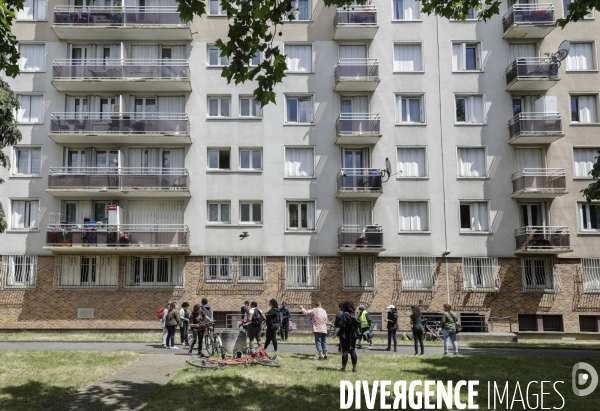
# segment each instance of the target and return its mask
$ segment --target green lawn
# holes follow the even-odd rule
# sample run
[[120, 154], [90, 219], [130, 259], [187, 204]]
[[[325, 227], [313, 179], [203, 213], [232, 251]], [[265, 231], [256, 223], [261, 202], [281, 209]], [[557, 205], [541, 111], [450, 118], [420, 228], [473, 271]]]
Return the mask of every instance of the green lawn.
[[[457, 357], [428, 356], [419, 357], [392, 355], [381, 355], [359, 356], [358, 374], [338, 372], [342, 360], [336, 354], [325, 362], [316, 361], [314, 355], [285, 353], [279, 356], [282, 365], [279, 369], [257, 366], [216, 370], [204, 370], [186, 366], [143, 407], [143, 411], [232, 410], [238, 411], [323, 410], [340, 410], [340, 380], [344, 379], [353, 382], [357, 380], [407, 380], [480, 380], [477, 401], [481, 410], [487, 410], [487, 380], [504, 384], [507, 380], [510, 384], [511, 398], [517, 380], [522, 386], [524, 396], [528, 381], [566, 381], [558, 386], [560, 392], [565, 398], [565, 410], [591, 411], [598, 409], [598, 392], [589, 397], [576, 397], [571, 390], [571, 373], [573, 365], [579, 360], [560, 358], [461, 356]], [[562, 407], [562, 399], [549, 387], [552, 394], [544, 396], [544, 407]], [[600, 370], [600, 359], [584, 360]], [[520, 403], [516, 403], [514, 409], [520, 409]], [[378, 398], [375, 409], [380, 409]], [[530, 397], [532, 406], [534, 397]]]
[[0, 355], [0, 410], [21, 411], [30, 411], [41, 410], [55, 403], [62, 398], [89, 384], [112, 374], [121, 368], [139, 359], [139, 354], [127, 352], [71, 352], [27, 351], [2, 351]]

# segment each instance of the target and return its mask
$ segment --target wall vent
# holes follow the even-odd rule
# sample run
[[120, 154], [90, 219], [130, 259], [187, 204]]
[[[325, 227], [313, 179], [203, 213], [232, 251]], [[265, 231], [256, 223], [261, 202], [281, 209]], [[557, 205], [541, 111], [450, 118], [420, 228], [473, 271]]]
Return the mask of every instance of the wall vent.
[[78, 308], [77, 317], [77, 318], [84, 319], [89, 319], [94, 318], [94, 309], [92, 308]]

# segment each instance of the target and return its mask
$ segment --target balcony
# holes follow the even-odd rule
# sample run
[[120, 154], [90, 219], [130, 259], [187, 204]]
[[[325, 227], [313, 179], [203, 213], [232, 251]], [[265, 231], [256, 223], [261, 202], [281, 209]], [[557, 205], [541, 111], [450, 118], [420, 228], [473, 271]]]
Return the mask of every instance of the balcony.
[[512, 174], [513, 193], [511, 198], [528, 199], [553, 198], [567, 194], [566, 183], [566, 177], [565, 170], [560, 168], [542, 168], [538, 169], [532, 168], [527, 168]]
[[533, 57], [531, 58], [520, 58], [516, 60], [508, 66], [505, 72], [506, 76], [506, 85], [505, 90], [510, 91], [547, 91], [557, 83], [560, 79], [558, 75], [558, 71], [559, 65], [546, 58], [541, 58]]
[[547, 36], [556, 26], [555, 22], [554, 7], [552, 3], [544, 3], [540, 4], [514, 4], [503, 17], [502, 23], [504, 31], [503, 39], [541, 39]]
[[191, 29], [188, 23], [182, 20], [176, 7], [111, 7], [95, 6], [91, 7], [57, 6], [54, 10], [52, 29], [60, 40], [70, 40], [92, 41], [101, 40], [183, 40], [188, 41], [192, 40]]
[[515, 230], [515, 235], [516, 245], [515, 254], [556, 254], [572, 252], [570, 245], [570, 236], [568, 227], [550, 226], [527, 226]]
[[138, 59], [134, 60], [126, 59], [89, 59], [85, 60], [55, 60], [53, 67], [53, 79], [52, 83], [58, 91], [154, 91], [191, 91], [191, 86], [189, 75], [189, 66], [187, 60], [170, 60], [154, 59], [146, 60]]
[[337, 193], [336, 197], [341, 198], [374, 198], [379, 197], [382, 193], [382, 174], [380, 170], [376, 169], [360, 168], [347, 168], [341, 170], [337, 177]]
[[78, 113], [52, 113], [51, 118], [49, 137], [59, 144], [135, 144], [143, 143], [150, 144], [190, 144], [191, 140], [189, 132], [189, 122], [187, 114], [183, 113], [106, 113], [80, 112]]
[[509, 122], [509, 144], [549, 144], [563, 137], [561, 117], [559, 113], [520, 113], [514, 117]]
[[189, 176], [186, 168], [118, 168], [96, 167], [50, 167], [47, 192], [53, 196], [68, 198], [91, 198], [138, 197], [190, 197], [189, 186]]
[[94, 222], [88, 222], [84, 224], [70, 224], [62, 223], [49, 225], [47, 230], [46, 245], [43, 249], [62, 254], [72, 253], [77, 254], [85, 253], [94, 254], [153, 254], [159, 252], [163, 254], [189, 253], [189, 230], [186, 225], [174, 224], [128, 224], [114, 225], [98, 224]]
[[338, 229], [338, 253], [343, 254], [378, 254], [386, 249], [383, 246], [383, 227], [376, 225], [359, 226], [357, 225], [344, 225]]
[[336, 82], [334, 91], [360, 91], [367, 92], [374, 91], [377, 87], [380, 81], [379, 76], [379, 68], [377, 59], [359, 58], [354, 59], [340, 59], [335, 69], [335, 76]]
[[368, 5], [361, 6], [359, 5], [352, 5], [338, 8], [334, 20], [334, 40], [372, 40], [378, 31], [377, 14], [377, 10], [374, 6]]
[[380, 122], [380, 118], [378, 114], [344, 113], [340, 114], [336, 123], [336, 144], [362, 144], [373, 145], [377, 143], [381, 137]]

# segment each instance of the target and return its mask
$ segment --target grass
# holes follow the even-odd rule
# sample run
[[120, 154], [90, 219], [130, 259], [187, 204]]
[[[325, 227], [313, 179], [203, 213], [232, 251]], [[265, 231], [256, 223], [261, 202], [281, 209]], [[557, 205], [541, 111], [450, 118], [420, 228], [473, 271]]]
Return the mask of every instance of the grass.
[[21, 411], [42, 410], [55, 403], [62, 398], [89, 384], [112, 374], [121, 368], [139, 359], [139, 354], [128, 352], [97, 352], [1, 351], [0, 356], [0, 410]]
[[162, 335], [162, 331], [156, 331], [137, 333], [97, 333], [93, 332], [85, 333], [70, 333], [44, 332], [38, 333], [27, 331], [11, 333], [0, 333], [0, 342], [17, 341], [100, 341], [108, 342], [115, 341], [140, 342], [157, 342], [161, 341]]
[[[487, 410], [487, 381], [495, 381], [503, 386], [508, 380], [511, 399], [516, 385], [520, 381], [524, 397], [528, 381], [565, 381], [557, 386], [565, 401], [564, 409], [584, 411], [597, 409], [597, 402], [591, 397], [576, 397], [571, 390], [571, 373], [573, 365], [580, 360], [559, 358], [461, 356], [457, 357], [427, 356], [421, 357], [386, 355], [359, 356], [358, 374], [347, 373], [343, 374], [338, 371], [341, 361], [339, 356], [331, 356], [327, 362], [317, 362], [314, 355], [285, 353], [280, 355], [281, 369], [256, 366], [215, 370], [204, 370], [186, 366], [165, 386], [160, 389], [142, 409], [148, 411], [227, 410], [245, 411], [314, 410], [329, 410], [340, 409], [340, 380], [354, 381], [359, 380], [383, 380], [398, 381], [429, 380], [454, 381], [466, 379], [480, 381], [476, 402], [481, 410]], [[544, 397], [544, 407], [562, 408], [562, 398], [546, 384], [544, 392], [552, 392]], [[600, 359], [583, 360], [600, 370]], [[529, 399], [533, 407], [535, 399], [531, 390]], [[523, 409], [518, 401], [512, 409]], [[497, 409], [508, 409], [508, 407], [498, 405]], [[539, 385], [532, 385], [532, 389], [536, 387], [539, 396]], [[379, 398], [374, 409], [379, 409]]]

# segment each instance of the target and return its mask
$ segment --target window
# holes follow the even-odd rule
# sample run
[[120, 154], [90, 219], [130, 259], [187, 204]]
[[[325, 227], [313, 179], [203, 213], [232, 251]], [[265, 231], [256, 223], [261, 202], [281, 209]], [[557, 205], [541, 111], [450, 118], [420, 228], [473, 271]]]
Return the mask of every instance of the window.
[[452, 71], [474, 71], [481, 70], [480, 45], [479, 43], [467, 43], [462, 42], [460, 43], [452, 43]]
[[399, 201], [399, 232], [424, 232], [429, 231], [428, 216], [428, 205], [427, 201]]
[[17, 19], [22, 20], [34, 20], [43, 21], [47, 19], [47, 0], [25, 0], [23, 7], [23, 9], [17, 12]]
[[312, 147], [308, 148], [295, 148], [285, 147], [285, 177], [314, 177], [314, 150]]
[[227, 282], [232, 281], [232, 257], [228, 256], [206, 256], [205, 261], [206, 281], [214, 281]]
[[286, 256], [285, 261], [286, 289], [316, 289], [320, 286], [319, 269], [319, 260], [317, 256]]
[[208, 117], [230, 117], [230, 97], [219, 97], [221, 98], [213, 97], [208, 97]]
[[292, 15], [293, 19], [291, 20], [300, 21], [306, 21], [311, 19], [311, 0], [292, 0], [292, 10], [288, 14], [288, 16]]
[[398, 178], [422, 178], [427, 177], [426, 156], [426, 147], [412, 147], [408, 148], [397, 148], [397, 162]]
[[309, 231], [315, 229], [315, 206], [314, 201], [296, 202], [298, 201], [287, 201], [287, 230], [300, 231]]
[[579, 315], [580, 332], [582, 333], [587, 332], [591, 332], [595, 333], [599, 332], [600, 316], [593, 316]]
[[41, 148], [31, 148], [15, 147], [15, 161], [16, 167], [14, 171], [14, 175], [40, 175], [41, 171]]
[[229, 65], [228, 58], [227, 56], [220, 56], [221, 52], [217, 47], [208, 47], [208, 65], [211, 66], [227, 66]]
[[567, 66], [568, 70], [593, 70], [594, 68], [593, 43], [571, 43], [571, 47], [569, 53], [567, 57]]
[[35, 288], [36, 283], [37, 263], [37, 255], [2, 255], [2, 277], [5, 288]]
[[489, 230], [488, 225], [488, 202], [460, 202], [460, 228], [461, 232], [486, 232]]
[[39, 201], [35, 200], [31, 201], [27, 200], [12, 200], [12, 229], [31, 230], [38, 230], [39, 206]]
[[294, 45], [284, 44], [284, 49], [286, 56], [286, 62], [287, 70], [291, 72], [312, 72], [312, 45]]
[[476, 8], [473, 7], [469, 8], [468, 13], [466, 19], [469, 20], [478, 20], [478, 15], [479, 13], [474, 9]]
[[239, 275], [238, 280], [240, 282], [264, 282], [264, 272], [266, 264], [266, 258], [257, 256], [244, 256], [238, 258], [238, 271]]
[[583, 293], [600, 293], [600, 258], [582, 258], [581, 261], [582, 277]]
[[403, 291], [424, 291], [433, 290], [436, 282], [436, 274], [435, 257], [400, 257], [401, 277], [401, 287]]
[[458, 148], [457, 152], [458, 162], [458, 177], [466, 178], [471, 177], [486, 177], [487, 175], [485, 149], [483, 148]]
[[240, 97], [240, 117], [262, 117], [262, 111], [260, 103], [251, 97]]
[[240, 202], [240, 223], [262, 223], [262, 203], [258, 202]]
[[596, 162], [596, 159], [599, 155], [599, 148], [574, 148], [574, 176], [577, 178], [591, 178], [590, 172], [592, 171], [593, 167]]
[[247, 170], [262, 170], [262, 150], [258, 149], [240, 149], [240, 169]]
[[535, 257], [533, 258], [522, 258], [521, 262], [523, 279], [523, 292], [543, 292], [554, 291], [555, 286], [553, 273], [554, 265], [553, 258]]
[[154, 288], [158, 287], [177, 288], [182, 288], [184, 285], [184, 276], [185, 262], [182, 256], [162, 256], [132, 256], [127, 258], [127, 262], [125, 280], [125, 288]]
[[19, 65], [19, 69], [24, 72], [45, 72], [45, 44], [25, 44], [19, 43], [18, 50], [20, 54]]
[[420, 11], [420, 2], [417, 0], [393, 0], [393, 20], [421, 20]]
[[581, 231], [600, 231], [599, 215], [600, 209], [600, 205], [596, 204], [578, 203], [579, 227]]
[[221, 1], [219, 0], [209, 0], [209, 6], [208, 15], [227, 15], [226, 11], [222, 9]]
[[499, 291], [498, 259], [494, 257], [463, 257], [462, 261], [463, 283], [463, 289], [467, 291], [491, 291], [489, 290]]
[[20, 107], [17, 112], [16, 119], [19, 124], [43, 124], [44, 116], [43, 110], [44, 106], [44, 95], [18, 95]]
[[519, 332], [564, 332], [564, 323], [562, 315], [544, 315], [522, 314], [518, 314], [518, 320]]
[[399, 124], [410, 124], [408, 123], [416, 124], [425, 122], [424, 113], [423, 95], [396, 95], [396, 123]]
[[[563, 17], [567, 17], [570, 14], [567, 8], [567, 5], [572, 3], [574, 1], [572, 0], [563, 0]], [[585, 16], [584, 15], [584, 19], [594, 18], [594, 13], [595, 12], [591, 11]]]
[[422, 44], [394, 44], [394, 57], [393, 68], [394, 72], [404, 72], [421, 71], [423, 70], [422, 57]]
[[230, 153], [231, 153], [230, 149], [208, 149], [208, 169], [230, 170]]
[[114, 289], [118, 286], [119, 256], [86, 255], [84, 256], [60, 256], [56, 258], [55, 277], [54, 284], [56, 288], [107, 288]]
[[208, 203], [208, 218], [209, 222], [214, 223], [220, 222], [221, 223], [230, 223], [230, 203]]
[[286, 123], [291, 124], [309, 124], [313, 123], [312, 96], [292, 97], [286, 95]]
[[363, 289], [372, 290], [375, 288], [376, 274], [375, 256], [344, 256], [342, 259], [343, 281], [343, 289]]
[[577, 96], [571, 96], [571, 122], [584, 123], [597, 123], [596, 95], [579, 95]]
[[481, 95], [473, 95], [469, 96], [456, 96], [455, 100], [456, 116], [456, 123], [462, 123], [483, 124], [483, 99]]

